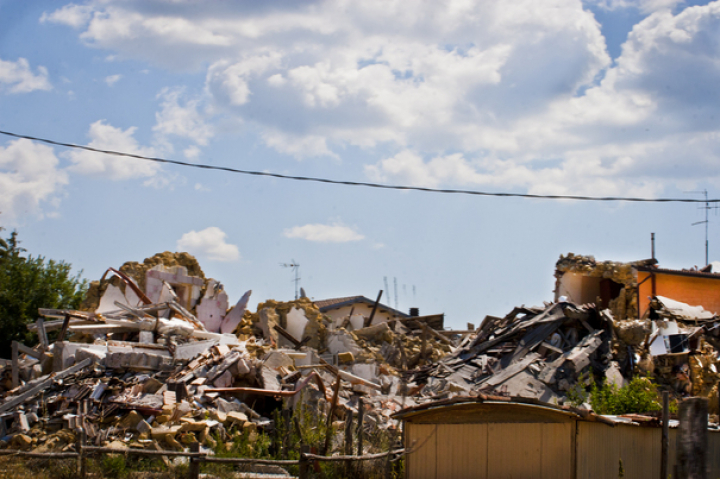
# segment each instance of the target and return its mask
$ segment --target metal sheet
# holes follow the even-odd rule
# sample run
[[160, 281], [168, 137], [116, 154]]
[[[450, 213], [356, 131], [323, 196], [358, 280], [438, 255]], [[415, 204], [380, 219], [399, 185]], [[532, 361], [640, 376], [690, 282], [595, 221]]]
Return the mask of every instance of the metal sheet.
[[488, 424], [439, 424], [437, 431], [437, 469], [439, 478], [468, 479], [488, 479], [487, 470], [487, 464]]
[[406, 456], [406, 477], [413, 479], [437, 479], [445, 476], [437, 476], [437, 425], [431, 424], [418, 424], [406, 423], [406, 448], [410, 448], [412, 452]]
[[639, 479], [659, 477], [660, 471], [661, 443], [661, 429], [628, 425], [619, 425], [612, 427], [599, 423], [579, 422], [578, 427], [577, 456], [577, 479], [603, 479], [620, 477], [621, 466], [625, 479]]
[[488, 424], [488, 477], [495, 479], [536, 479], [541, 466], [542, 448], [542, 424], [536, 423], [517, 424], [505, 423]]

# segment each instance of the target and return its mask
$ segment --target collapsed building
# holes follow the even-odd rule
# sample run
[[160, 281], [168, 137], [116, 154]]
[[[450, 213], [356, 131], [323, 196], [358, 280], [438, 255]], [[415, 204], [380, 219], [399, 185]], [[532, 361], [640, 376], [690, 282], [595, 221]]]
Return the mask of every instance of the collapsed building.
[[717, 414], [719, 324], [713, 291], [694, 298], [697, 283], [715, 285], [720, 276], [708, 271], [677, 272], [658, 268], [655, 259], [630, 263], [598, 262], [591, 257], [568, 254], [557, 261], [555, 300], [540, 307], [518, 306], [503, 317], [486, 316], [479, 327], [460, 331], [445, 330], [443, 314], [421, 316], [415, 308], [407, 314], [360, 295], [315, 301], [304, 296], [293, 301], [264, 300], [253, 312], [248, 308], [251, 290], [232, 306], [221, 283], [205, 276], [195, 258], [186, 253], [164, 253], [108, 271], [91, 285], [80, 311], [40, 310], [41, 319], [27, 327], [38, 333], [39, 343], [35, 348], [14, 342], [12, 359], [2, 361], [3, 380], [0, 384], [0, 438], [10, 448], [42, 451], [73, 448], [73, 428], [80, 422], [94, 444], [114, 447], [183, 448], [195, 441], [210, 449], [241, 434], [251, 438], [275, 431], [278, 411], [308, 410], [337, 422], [364, 415], [363, 430], [368, 434], [397, 427], [391, 416], [402, 409], [454, 398], [495, 396], [532, 398], [547, 403], [564, 404], [572, 393], [596, 380], [621, 386], [635, 375], [650, 375], [678, 397], [688, 395], [709, 397], [711, 413]]
[[438, 400], [482, 394], [532, 398], [561, 405], [594, 383], [608, 383], [621, 387], [634, 376], [651, 376], [662, 389], [672, 392], [675, 397], [698, 396], [708, 398], [711, 414], [718, 414], [718, 352], [720, 345], [720, 318], [716, 313], [720, 308], [720, 274], [714, 274], [708, 267], [703, 271], [677, 271], [659, 268], [655, 259], [626, 263], [608, 261], [598, 262], [592, 257], [570, 254], [560, 257], [556, 266], [555, 301], [540, 307], [516, 307], [504, 317], [487, 316], [476, 331], [465, 336], [454, 350], [435, 363], [426, 365], [412, 372], [410, 381], [421, 386], [415, 401]]
[[449, 345], [427, 335], [415, 317], [410, 328], [407, 315], [400, 317], [360, 315], [360, 322], [354, 322], [355, 312], [337, 322], [322, 313], [314, 302], [305, 297], [287, 302], [269, 300], [259, 304], [255, 313], [248, 310], [250, 290], [232, 307], [221, 283], [205, 276], [195, 258], [186, 253], [165, 253], [109, 270], [91, 285], [80, 311], [40, 309], [41, 319], [27, 327], [38, 333], [39, 343], [35, 348], [13, 342], [13, 358], [2, 361], [4, 401], [0, 404], [0, 438], [8, 448], [38, 451], [73, 449], [74, 428], [81, 424], [92, 444], [121, 448], [181, 449], [196, 441], [209, 449], [217, 446], [218, 438], [230, 442], [240, 434], [255, 440], [259, 432], [274, 433], [277, 411], [302, 409], [340, 420], [358, 415], [362, 406], [363, 427], [368, 434], [395, 426], [388, 416], [403, 407], [401, 370], [432, 362], [451, 350]]

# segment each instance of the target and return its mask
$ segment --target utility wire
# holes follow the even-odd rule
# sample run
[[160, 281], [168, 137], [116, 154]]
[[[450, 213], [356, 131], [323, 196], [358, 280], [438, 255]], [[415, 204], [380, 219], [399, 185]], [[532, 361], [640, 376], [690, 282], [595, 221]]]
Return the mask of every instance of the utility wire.
[[494, 197], [510, 197], [561, 200], [600, 201], [645, 202], [668, 203], [672, 202], [687, 203], [720, 203], [720, 199], [664, 198], [617, 197], [597, 197], [573, 195], [544, 195], [498, 192], [486, 192], [474, 190], [450, 189], [443, 189], [401, 185], [392, 185], [368, 182], [346, 181], [315, 177], [286, 175], [277, 173], [238, 169], [234, 168], [186, 162], [162, 158], [150, 157], [129, 153], [110, 150], [105, 150], [76, 144], [61, 142], [43, 138], [28, 136], [0, 130], [0, 134], [17, 138], [41, 142], [53, 145], [111, 155], [161, 163], [211, 170], [215, 170], [247, 175], [271, 177], [290, 180], [316, 182], [322, 183], [396, 190], [406, 190], [436, 193], [459, 194]]

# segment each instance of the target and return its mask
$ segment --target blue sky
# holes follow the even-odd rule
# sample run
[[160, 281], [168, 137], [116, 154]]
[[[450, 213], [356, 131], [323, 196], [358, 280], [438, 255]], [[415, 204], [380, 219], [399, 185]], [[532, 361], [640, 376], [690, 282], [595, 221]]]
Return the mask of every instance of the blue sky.
[[[720, 181], [720, 2], [679, 2], [674, 0], [374, 2], [219, 2], [100, 0], [81, 3], [0, 1], [0, 130], [102, 148], [234, 168], [357, 181], [515, 193], [701, 198], [686, 192], [705, 190], [715, 199]], [[92, 280], [109, 267], [167, 250], [187, 250], [197, 256], [207, 275], [223, 282], [233, 301], [252, 288], [251, 303], [293, 298], [292, 272], [279, 265], [294, 260], [300, 264], [301, 284], [314, 299], [361, 294], [372, 297], [389, 281], [391, 306], [418, 307], [425, 314], [444, 312], [451, 327], [479, 321], [487, 314], [502, 315], [517, 304], [535, 305], [552, 298], [554, 262], [568, 251], [624, 261], [649, 257], [651, 231], [657, 234], [657, 254], [663, 267], [681, 268], [704, 264], [704, 228], [690, 224], [705, 219], [699, 205], [604, 203], [496, 198], [390, 191], [245, 176], [123, 159], [0, 137], [0, 225], [17, 231], [29, 252], [67, 261]], [[710, 213], [710, 261], [718, 260], [720, 218]]]

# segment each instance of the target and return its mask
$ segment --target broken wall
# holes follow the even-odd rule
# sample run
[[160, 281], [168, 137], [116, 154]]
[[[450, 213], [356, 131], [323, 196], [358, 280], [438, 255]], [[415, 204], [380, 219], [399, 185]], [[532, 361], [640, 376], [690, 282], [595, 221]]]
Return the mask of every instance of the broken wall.
[[[142, 291], [146, 291], [147, 272], [154, 267], [160, 265], [170, 268], [180, 266], [185, 267], [187, 276], [197, 277], [204, 281], [205, 276], [197, 260], [191, 254], [184, 252], [178, 252], [174, 253], [166, 251], [145, 259], [142, 263], [134, 262], [126, 262], [118, 270], [131, 278], [138, 286]], [[84, 311], [94, 311], [99, 307], [101, 299], [107, 288], [111, 284], [118, 288], [125, 294], [126, 285], [121, 279], [115, 276], [100, 281], [91, 281], [86, 297], [81, 305], [80, 309]]]
[[599, 309], [610, 309], [615, 319], [621, 320], [638, 318], [638, 304], [637, 300], [638, 280], [635, 266], [653, 264], [656, 260], [648, 260], [626, 263], [609, 261], [597, 262], [593, 256], [583, 256], [569, 253], [557, 260], [555, 275], [556, 279], [555, 298], [556, 302], [564, 295], [568, 301], [580, 304], [593, 303], [597, 305]]
[[293, 347], [292, 343], [273, 329], [277, 325], [289, 332], [297, 341], [302, 341], [306, 338], [309, 338], [306, 345], [312, 348], [321, 349], [325, 348], [327, 337], [327, 329], [326, 325], [328, 321], [313, 302], [309, 299], [304, 297], [293, 301], [283, 302], [271, 300], [258, 304], [257, 313], [246, 313], [244, 321], [249, 318], [255, 326], [255, 330], [261, 333], [265, 339], [281, 347]]
[[[365, 303], [356, 303], [356, 304], [340, 307], [336, 309], [327, 310], [324, 314], [331, 319], [335, 327], [342, 327], [344, 322], [348, 317], [351, 311], [353, 312], [353, 317], [351, 321], [353, 325], [353, 329], [359, 329], [363, 327], [361, 320], [363, 318], [369, 318], [372, 312], [373, 305]], [[394, 319], [391, 313], [379, 306], [373, 318], [372, 326], [378, 324]]]

